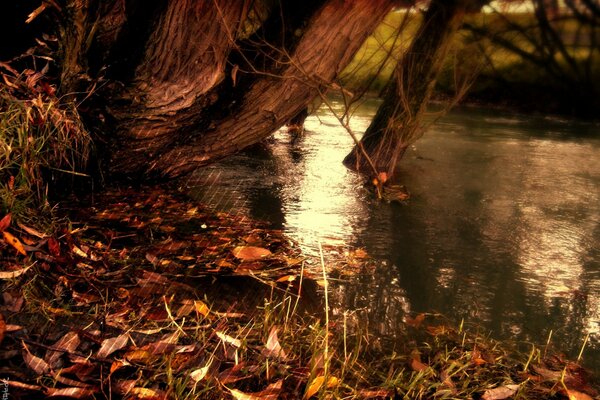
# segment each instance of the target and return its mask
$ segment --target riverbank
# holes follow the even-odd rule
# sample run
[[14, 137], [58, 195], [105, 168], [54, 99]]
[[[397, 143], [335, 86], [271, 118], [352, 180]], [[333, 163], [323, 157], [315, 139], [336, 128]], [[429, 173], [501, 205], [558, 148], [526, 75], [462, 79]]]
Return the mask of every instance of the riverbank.
[[[533, 347], [526, 354], [431, 314], [404, 315], [402, 340], [374, 335], [356, 313], [336, 313], [326, 293], [336, 291], [335, 269], [304, 257], [293, 242], [277, 231], [244, 217], [211, 211], [171, 189], [144, 187], [109, 192], [95, 197], [93, 203], [64, 203], [60, 209], [72, 221], [46, 233], [3, 219], [2, 275], [3, 315], [0, 374], [14, 398], [70, 397], [205, 398], [255, 399], [260, 398], [459, 398], [591, 398], [598, 392], [589, 384], [588, 373], [575, 362], [553, 355], [551, 346]], [[365, 254], [356, 251], [347, 262], [368, 264]]]

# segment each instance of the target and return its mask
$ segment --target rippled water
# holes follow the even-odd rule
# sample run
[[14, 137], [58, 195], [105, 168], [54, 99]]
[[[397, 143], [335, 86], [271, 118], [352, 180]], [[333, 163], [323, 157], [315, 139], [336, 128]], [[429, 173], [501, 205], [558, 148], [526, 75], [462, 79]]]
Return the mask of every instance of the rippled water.
[[[480, 325], [497, 337], [544, 343], [551, 329], [557, 346], [576, 356], [588, 332], [591, 336], [584, 362], [600, 370], [600, 126], [548, 118], [506, 114], [495, 110], [459, 109], [436, 121], [404, 157], [397, 178], [413, 194], [408, 204], [385, 204], [374, 201], [364, 188], [362, 179], [342, 166], [341, 161], [352, 146], [352, 139], [324, 108], [306, 121], [306, 135], [294, 139], [284, 131], [276, 133], [267, 145], [198, 171], [189, 182], [195, 197], [220, 209], [239, 212], [281, 228], [302, 244], [307, 253], [315, 253], [318, 242], [345, 247], [363, 247], [382, 264], [373, 273], [338, 287], [333, 295], [338, 311], [367, 308], [373, 327], [383, 334], [394, 334], [405, 312], [441, 312], [458, 323], [463, 319]], [[355, 114], [351, 126], [358, 132], [364, 132], [376, 108], [376, 100], [365, 103]]]

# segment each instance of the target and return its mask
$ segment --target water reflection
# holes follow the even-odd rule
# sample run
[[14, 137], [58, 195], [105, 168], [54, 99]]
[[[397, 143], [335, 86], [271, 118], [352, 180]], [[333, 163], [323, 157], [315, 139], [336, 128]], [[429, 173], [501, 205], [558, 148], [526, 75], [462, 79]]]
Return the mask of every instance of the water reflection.
[[[352, 146], [352, 139], [324, 109], [307, 120], [305, 136], [292, 138], [285, 132], [277, 132], [268, 144], [197, 172], [189, 182], [197, 198], [216, 207], [269, 221], [300, 242], [308, 254], [315, 254], [318, 242], [333, 245], [362, 247], [382, 262], [375, 272], [334, 288], [335, 312], [367, 309], [372, 328], [385, 335], [402, 330], [401, 319], [405, 313], [437, 310], [459, 322], [463, 318], [483, 325], [497, 337], [541, 342], [553, 329], [555, 340], [575, 354], [588, 331], [592, 348], [585, 361], [598, 369], [600, 365], [600, 145], [598, 126], [539, 117], [525, 117], [480, 110], [458, 110], [434, 123], [422, 140], [407, 152], [397, 177], [413, 192], [409, 205], [383, 204], [373, 201], [362, 187], [363, 180], [343, 167], [340, 162]], [[354, 131], [364, 132], [377, 105], [366, 103], [351, 120]]]

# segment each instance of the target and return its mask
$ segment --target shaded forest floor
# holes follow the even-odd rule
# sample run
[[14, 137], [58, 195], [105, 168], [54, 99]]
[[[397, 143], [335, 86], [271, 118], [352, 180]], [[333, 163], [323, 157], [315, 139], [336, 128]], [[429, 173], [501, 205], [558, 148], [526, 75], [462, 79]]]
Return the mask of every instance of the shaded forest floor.
[[[87, 206], [63, 204], [61, 208], [69, 220], [49, 234], [4, 218], [0, 224], [2, 234], [0, 271], [2, 298], [0, 309], [0, 388], [12, 398], [95, 398], [188, 399], [231, 398], [235, 399], [382, 398], [590, 399], [599, 394], [590, 383], [589, 374], [576, 363], [537, 347], [527, 354], [520, 354], [502, 344], [451, 325], [438, 315], [405, 316], [406, 338], [392, 342], [372, 336], [358, 318], [328, 314], [326, 290], [336, 283], [324, 274], [318, 261], [305, 259], [297, 246], [281, 233], [251, 220], [205, 209], [182, 195], [162, 189], [148, 187], [106, 192]], [[363, 273], [369, 264], [365, 253], [357, 250], [335, 261], [334, 270]]]

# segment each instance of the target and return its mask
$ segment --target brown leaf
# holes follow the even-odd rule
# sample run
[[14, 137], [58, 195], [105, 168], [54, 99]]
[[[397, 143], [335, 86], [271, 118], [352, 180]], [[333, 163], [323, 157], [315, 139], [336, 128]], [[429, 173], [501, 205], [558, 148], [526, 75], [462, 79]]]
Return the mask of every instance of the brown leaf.
[[36, 374], [40, 375], [44, 375], [50, 371], [50, 366], [43, 359], [32, 354], [26, 344], [22, 341], [23, 350], [24, 348], [23, 358], [28, 367], [32, 369]]
[[410, 362], [410, 368], [417, 372], [425, 370], [429, 367], [427, 364], [422, 363], [419, 359], [415, 358], [412, 358]]
[[424, 320], [426, 314], [422, 313], [417, 315], [414, 319], [409, 316], [407, 314], [404, 319], [406, 325], [416, 328], [418, 328]]
[[20, 389], [28, 390], [33, 391], [41, 391], [43, 387], [36, 385], [28, 384], [17, 381], [11, 379], [4, 382], [6, 382], [8, 386]]
[[66, 352], [71, 353], [76, 350], [80, 343], [80, 339], [78, 334], [74, 331], [70, 331], [55, 343], [53, 347], [57, 349], [64, 350], [62, 351], [55, 351], [49, 350], [46, 354], [45, 359], [50, 366], [54, 368], [56, 367], [60, 357]]
[[513, 384], [503, 386], [486, 390], [482, 397], [482, 400], [501, 400], [506, 399], [512, 396], [518, 391], [519, 385]]
[[0, 220], [0, 232], [2, 232], [6, 230], [10, 225], [11, 221], [11, 215], [12, 214], [8, 213]]
[[8, 232], [7, 231], [3, 231], [2, 233], [5, 241], [16, 249], [20, 254], [25, 255], [27, 254], [20, 240]]
[[261, 247], [249, 246], [239, 246], [234, 248], [232, 252], [235, 257], [243, 261], [252, 261], [261, 259], [272, 255], [271, 251], [267, 249]]
[[0, 313], [0, 344], [2, 343], [6, 329], [6, 325], [5, 320], [3, 314]]
[[394, 396], [394, 392], [392, 390], [386, 389], [363, 389], [358, 392], [361, 399], [391, 398]]
[[287, 359], [287, 355], [280, 344], [277, 336], [278, 328], [274, 326], [271, 328], [265, 348], [262, 350], [262, 354], [268, 357], [274, 357], [283, 360]]
[[46, 234], [20, 223], [18, 223], [18, 226], [30, 235], [35, 236], [41, 239], [48, 237]]
[[45, 393], [47, 397], [66, 397], [78, 399], [83, 399], [92, 398], [97, 391], [92, 389], [87, 388], [71, 387], [66, 388], [46, 388]]
[[60, 244], [55, 238], [51, 237], [48, 240], [47, 244], [48, 248], [50, 254], [55, 257], [59, 257], [61, 252], [60, 249]]
[[128, 341], [128, 334], [123, 334], [116, 337], [106, 339], [102, 342], [101, 347], [97, 352], [96, 357], [101, 358], [105, 358], [114, 352], [119, 350], [123, 348], [127, 345]]

